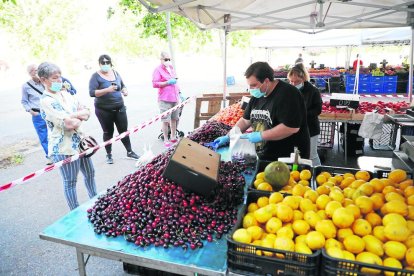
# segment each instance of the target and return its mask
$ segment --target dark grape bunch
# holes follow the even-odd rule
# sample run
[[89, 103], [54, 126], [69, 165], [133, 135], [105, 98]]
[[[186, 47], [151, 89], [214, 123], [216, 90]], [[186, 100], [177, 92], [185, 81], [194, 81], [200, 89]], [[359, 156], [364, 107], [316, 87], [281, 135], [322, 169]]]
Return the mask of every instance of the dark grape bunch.
[[97, 234], [103, 234], [109, 237], [123, 236], [128, 241], [142, 247], [153, 245], [157, 247], [177, 247], [194, 249], [203, 247], [203, 241], [211, 242], [216, 239], [220, 239], [222, 235], [228, 232], [237, 220], [237, 206], [242, 203], [243, 191], [245, 184], [244, 178], [241, 174], [245, 167], [229, 162], [221, 162], [218, 185], [212, 198], [208, 199], [193, 193], [186, 192], [178, 185], [169, 180], [162, 177], [164, 170], [173, 151], [171, 148], [168, 152], [159, 155], [151, 162], [134, 173], [127, 176], [115, 186], [107, 190], [106, 194], [99, 197], [94, 206], [88, 210], [88, 219], [93, 224], [94, 230]]
[[213, 141], [217, 138], [225, 135], [229, 132], [232, 127], [220, 122], [214, 121], [209, 121], [204, 124], [204, 125], [197, 129], [187, 136], [190, 139], [202, 145]]

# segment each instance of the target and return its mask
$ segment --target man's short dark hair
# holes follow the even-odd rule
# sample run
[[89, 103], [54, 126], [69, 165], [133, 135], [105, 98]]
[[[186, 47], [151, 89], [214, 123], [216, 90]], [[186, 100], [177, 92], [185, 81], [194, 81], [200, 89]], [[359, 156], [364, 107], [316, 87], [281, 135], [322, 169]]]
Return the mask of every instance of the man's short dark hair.
[[244, 75], [247, 78], [251, 77], [252, 75], [256, 77], [256, 79], [262, 83], [263, 83], [266, 78], [267, 78], [271, 81], [275, 80], [274, 79], [274, 71], [270, 65], [266, 62], [255, 62], [248, 67]]

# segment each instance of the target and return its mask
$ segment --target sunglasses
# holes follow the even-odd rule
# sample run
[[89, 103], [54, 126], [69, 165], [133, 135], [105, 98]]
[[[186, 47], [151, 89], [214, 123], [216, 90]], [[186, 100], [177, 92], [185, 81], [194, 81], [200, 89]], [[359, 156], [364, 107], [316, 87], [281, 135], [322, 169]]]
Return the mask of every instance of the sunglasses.
[[162, 60], [166, 61], [170, 61], [172, 59], [168, 58], [166, 58]]
[[112, 63], [109, 61], [102, 61], [101, 64], [104, 65], [109, 65]]

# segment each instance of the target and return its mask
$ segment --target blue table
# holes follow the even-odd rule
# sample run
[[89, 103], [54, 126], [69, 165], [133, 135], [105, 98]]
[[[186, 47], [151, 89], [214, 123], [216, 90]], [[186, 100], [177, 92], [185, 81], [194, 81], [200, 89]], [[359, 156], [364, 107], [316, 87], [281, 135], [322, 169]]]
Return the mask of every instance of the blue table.
[[[87, 220], [87, 209], [91, 207], [96, 200], [96, 197], [83, 204], [49, 226], [40, 233], [40, 238], [46, 240], [75, 247], [76, 249], [80, 275], [86, 275], [85, 267], [86, 265], [84, 254], [110, 259], [141, 266], [183, 275], [194, 275], [196, 272], [204, 275], [226, 275], [227, 271], [227, 247], [226, 240], [224, 236], [219, 240], [212, 242], [204, 242], [204, 248], [193, 250], [189, 249], [185, 251], [180, 248], [173, 248], [165, 249], [162, 247], [156, 247], [152, 245], [145, 248], [139, 247], [132, 243], [127, 241], [122, 237], [108, 238], [104, 235], [98, 235], [94, 233], [93, 225]], [[219, 150], [222, 160], [229, 160], [229, 156], [227, 148]], [[246, 181], [248, 185], [251, 180], [251, 176], [246, 176]]]

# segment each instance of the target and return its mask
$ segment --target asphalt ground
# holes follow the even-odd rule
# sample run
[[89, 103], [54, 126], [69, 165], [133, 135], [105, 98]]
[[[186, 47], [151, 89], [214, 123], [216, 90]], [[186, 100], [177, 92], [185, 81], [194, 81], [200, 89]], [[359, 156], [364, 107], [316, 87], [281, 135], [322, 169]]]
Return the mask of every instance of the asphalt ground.
[[[63, 189], [58, 171], [54, 170], [28, 182], [0, 193], [0, 206], [1, 210], [0, 221], [0, 275], [78, 275], [75, 248], [39, 239], [39, 233], [69, 211], [63, 195]], [[4, 184], [12, 180], [20, 178], [45, 166], [45, 160], [43, 152], [37, 142], [37, 138], [30, 119], [20, 106], [20, 89], [9, 89], [2, 92], [3, 98], [8, 100], [0, 112], [2, 119], [0, 125], [0, 144], [1, 152], [11, 150], [21, 154], [23, 158], [23, 164], [0, 168], [0, 184]], [[113, 144], [114, 165], [105, 164], [105, 150], [100, 150], [92, 157], [95, 166], [97, 187], [99, 192], [114, 185], [126, 175], [135, 170], [135, 162], [125, 158], [127, 153], [120, 142]], [[138, 125], [159, 113], [156, 102], [156, 94], [150, 85], [136, 80], [129, 87], [130, 94], [126, 99], [127, 109], [130, 127]], [[131, 136], [132, 145], [137, 154], [142, 154], [145, 145], [151, 145], [154, 155], [164, 150], [163, 142], [157, 139], [160, 132], [160, 124], [155, 124]], [[96, 257], [90, 257], [86, 270], [88, 275], [126, 275], [123, 270], [121, 262], [113, 261]], [[215, 92], [220, 91], [220, 80], [212, 81], [197, 80], [182, 80], [182, 88], [186, 96], [200, 95], [205, 92]], [[178, 129], [186, 133], [193, 129], [195, 102], [183, 107]], [[343, 152], [335, 146], [329, 152], [325, 165], [343, 165]], [[88, 133], [101, 141], [101, 130], [95, 115], [84, 126]], [[77, 190], [80, 203], [86, 202], [88, 198], [81, 174], [79, 174]], [[92, 101], [86, 91], [86, 85], [79, 87], [79, 99], [85, 103], [92, 105]], [[365, 153], [377, 156], [388, 156], [390, 152], [371, 151], [368, 147]], [[244, 83], [239, 82], [237, 86], [230, 87], [230, 91], [243, 91]], [[350, 167], [356, 165], [356, 158], [349, 157], [349, 161], [346, 165]], [[24, 143], [24, 148], [15, 146]]]

